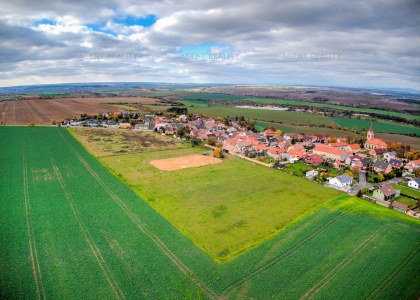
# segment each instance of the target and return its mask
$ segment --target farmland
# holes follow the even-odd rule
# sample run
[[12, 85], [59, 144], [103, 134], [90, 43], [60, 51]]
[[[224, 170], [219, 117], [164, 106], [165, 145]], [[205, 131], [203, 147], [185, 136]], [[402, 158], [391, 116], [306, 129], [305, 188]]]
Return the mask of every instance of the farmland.
[[391, 122], [381, 121], [373, 121], [361, 119], [348, 118], [342, 117], [331, 117], [331, 120], [338, 125], [342, 127], [346, 127], [350, 129], [354, 128], [358, 130], [365, 129], [369, 129], [371, 122], [376, 132], [389, 133], [412, 134], [420, 135], [420, 128], [412, 126], [407, 125], [403, 125]]
[[393, 111], [376, 109], [359, 107], [355, 107], [339, 105], [322, 103], [304, 101], [288, 100], [282, 99], [260, 98], [256, 98], [253, 97], [249, 98], [245, 98], [245, 100], [256, 103], [261, 104], [272, 104], [290, 106], [303, 106], [319, 108], [327, 108], [336, 110], [351, 111], [361, 113], [369, 113], [382, 114], [410, 119], [416, 120], [420, 120], [420, 117], [415, 115], [409, 114]]
[[[416, 220], [356, 198], [341, 197], [324, 203], [320, 208], [260, 245], [225, 263], [217, 263], [128, 188], [93, 157], [64, 129], [55, 128], [0, 127], [0, 186], [2, 190], [0, 214], [0, 298], [5, 299], [28, 298], [143, 299], [197, 299], [300, 298], [339, 299], [417, 299], [420, 288], [419, 256], [420, 222]], [[300, 202], [299, 194], [292, 198]], [[164, 187], [166, 182], [162, 181], [158, 185]], [[114, 156], [119, 158], [135, 154]]]
[[169, 137], [156, 134], [152, 132], [134, 131], [97, 128], [72, 128], [72, 130], [83, 143], [87, 145], [90, 150], [97, 156], [103, 156], [128, 153], [133, 153], [147, 151], [155, 151], [164, 149], [177, 148], [182, 147], [181, 143]]
[[264, 121], [271, 122], [278, 122], [287, 124], [302, 125], [328, 125], [332, 123], [328, 118], [321, 115], [308, 114], [285, 111], [279, 111], [263, 110], [251, 109], [237, 108], [229, 106], [217, 105], [211, 105], [213, 106], [201, 107], [188, 107], [189, 111], [195, 113], [208, 114], [206, 115], [224, 117], [229, 116], [243, 116], [252, 120]]
[[[314, 209], [326, 201], [338, 197], [342, 193], [318, 185], [301, 178], [294, 177], [260, 165], [256, 165], [236, 157], [228, 157], [219, 164], [169, 172], [161, 171], [150, 165], [150, 161], [190, 155], [195, 153], [199, 154], [209, 149], [195, 148], [149, 152], [130, 155], [114, 156], [105, 157], [101, 159], [110, 169], [124, 180], [140, 196], [213, 257], [217, 260], [227, 260], [265, 240], [269, 237], [282, 231], [303, 214]], [[299, 194], [299, 202], [294, 198]], [[229, 184], [225, 183], [229, 177]]]
[[66, 98], [44, 99], [18, 100], [0, 102], [0, 123], [11, 125], [26, 125], [32, 122], [39, 124], [50, 125], [52, 120], [61, 121], [66, 118], [79, 118], [81, 114], [96, 115], [102, 112], [106, 112], [115, 110], [109, 103], [116, 103], [120, 102], [129, 103], [137, 103], [152, 104], [156, 102], [156, 99], [141, 97], [131, 97], [119, 98], [115, 97], [97, 98]]

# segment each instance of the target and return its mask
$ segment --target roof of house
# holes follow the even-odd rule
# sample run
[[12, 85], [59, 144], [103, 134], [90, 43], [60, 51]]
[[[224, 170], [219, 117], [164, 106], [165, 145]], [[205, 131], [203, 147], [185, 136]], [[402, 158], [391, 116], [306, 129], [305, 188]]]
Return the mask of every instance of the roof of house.
[[388, 168], [389, 164], [387, 162], [381, 161], [376, 161], [373, 165], [374, 168], [383, 169], [381, 170], [386, 170]]
[[329, 146], [332, 147], [343, 147], [348, 146], [348, 143], [346, 142], [338, 142], [334, 143], [330, 143]]
[[412, 163], [418, 165], [420, 165], [420, 159], [416, 160], [413, 160]]
[[394, 201], [392, 205], [395, 207], [399, 208], [403, 210], [408, 210], [408, 206], [405, 204], [395, 201]]
[[237, 142], [238, 147], [248, 147], [252, 146], [252, 142], [248, 140], [241, 140]]
[[274, 155], [278, 155], [287, 151], [283, 148], [279, 148], [277, 149], [271, 149], [268, 151], [269, 153]]
[[350, 183], [352, 182], [352, 178], [348, 175], [346, 174], [342, 174], [344, 175], [341, 175], [334, 178], [337, 179], [340, 183], [344, 184], [346, 183]]
[[367, 144], [369, 144], [381, 147], [387, 147], [387, 144], [382, 140], [377, 138], [373, 138], [371, 139], [366, 141]]
[[257, 151], [262, 150], [266, 150], [267, 149], [267, 145], [266, 147], [265, 145], [260, 143], [261, 144], [257, 144], [255, 147], [255, 148]]
[[312, 150], [314, 151], [318, 151], [333, 154], [337, 155], [341, 155], [343, 152], [343, 150], [319, 144]]
[[364, 164], [366, 165], [367, 164], [371, 164], [372, 162], [373, 161], [369, 158], [365, 157], [366, 158], [362, 158], [360, 161]]
[[290, 155], [297, 157], [301, 157], [305, 155], [306, 153], [306, 151], [304, 150], [299, 150], [291, 149], [286, 152]]
[[396, 165], [399, 166], [403, 164], [401, 160], [395, 159], [390, 159], [389, 163], [392, 165]]
[[352, 150], [356, 150], [361, 149], [361, 148], [360, 144], [350, 144], [349, 146]]
[[416, 182], [419, 186], [420, 184], [420, 178], [418, 177], [419, 178], [415, 178], [410, 181], [412, 181]]
[[372, 151], [376, 154], [374, 155], [379, 155], [387, 152], [388, 151], [384, 148], [377, 148]]
[[380, 188], [381, 192], [387, 197], [394, 195], [396, 192], [396, 190], [391, 186], [393, 185], [387, 184], [389, 185], [385, 185]]
[[323, 163], [323, 161], [322, 157], [321, 157], [317, 154], [312, 154], [307, 157], [307, 161], [309, 161], [313, 164], [318, 165], [322, 163]]

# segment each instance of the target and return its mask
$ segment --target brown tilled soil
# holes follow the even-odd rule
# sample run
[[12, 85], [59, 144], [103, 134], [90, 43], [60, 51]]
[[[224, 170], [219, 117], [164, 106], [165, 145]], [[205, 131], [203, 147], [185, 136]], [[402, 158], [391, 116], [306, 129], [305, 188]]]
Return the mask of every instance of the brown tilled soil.
[[141, 97], [109, 97], [107, 98], [63, 98], [47, 99], [17, 100], [0, 102], [0, 123], [10, 125], [25, 125], [32, 123], [43, 125], [50, 125], [52, 120], [61, 121], [66, 118], [79, 118], [81, 114], [95, 115], [100, 113], [117, 111], [118, 109], [109, 105], [111, 103], [133, 103], [152, 104], [156, 103], [156, 99]]
[[190, 156], [180, 157], [158, 160], [149, 161], [151, 165], [161, 170], [168, 171], [188, 168], [197, 167], [208, 165], [221, 163], [222, 161], [221, 159], [208, 156], [200, 155], [192, 155]]

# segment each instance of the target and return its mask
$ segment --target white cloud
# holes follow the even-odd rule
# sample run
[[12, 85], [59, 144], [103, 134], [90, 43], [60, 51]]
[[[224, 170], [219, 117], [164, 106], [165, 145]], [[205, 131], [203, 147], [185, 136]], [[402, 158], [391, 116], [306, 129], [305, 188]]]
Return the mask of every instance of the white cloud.
[[[373, 0], [368, 2], [361, 0], [338, 2], [332, 0], [308, 1], [288, 1], [268, 0], [263, 2], [231, 0], [177, 1], [173, 0], [142, 3], [132, 0], [92, 1], [84, 2], [66, 0], [46, 1], [15, 0], [2, 4], [0, 10], [0, 85], [59, 82], [92, 81], [131, 81], [210, 82], [273, 84], [311, 84], [386, 87], [406, 87], [420, 89], [419, 24], [420, 7], [410, 0], [388, 1]], [[185, 45], [211, 44], [210, 52], [215, 55], [233, 51], [233, 57], [215, 60], [184, 59], [180, 52]], [[144, 17], [151, 14], [157, 15], [158, 21], [148, 29], [141, 26], [127, 26], [115, 19], [127, 16]], [[322, 60], [308, 59], [313, 54], [327, 55], [337, 53], [339, 58]], [[100, 56], [106, 58], [88, 61], [82, 59], [83, 55]], [[294, 59], [283, 59], [286, 54]], [[97, 24], [98, 29], [87, 24]]]

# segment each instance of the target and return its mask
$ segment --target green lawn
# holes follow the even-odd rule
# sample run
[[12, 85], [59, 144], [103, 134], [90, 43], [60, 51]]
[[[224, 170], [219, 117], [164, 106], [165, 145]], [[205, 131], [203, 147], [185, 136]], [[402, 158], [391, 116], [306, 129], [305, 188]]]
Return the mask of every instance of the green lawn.
[[234, 157], [227, 158], [220, 164], [174, 171], [161, 171], [148, 164], [151, 160], [188, 155], [194, 153], [200, 153], [208, 149], [190, 148], [191, 149], [173, 150], [102, 158], [101, 160], [133, 188], [142, 198], [148, 202], [197, 244], [217, 260], [229, 259], [261, 242], [274, 234], [284, 230], [293, 221], [323, 203], [339, 196], [341, 193], [297, 177]]
[[395, 199], [395, 200], [401, 203], [408, 205], [410, 208], [413, 204], [414, 206], [417, 202], [416, 200], [409, 198], [403, 195], [400, 196]]

